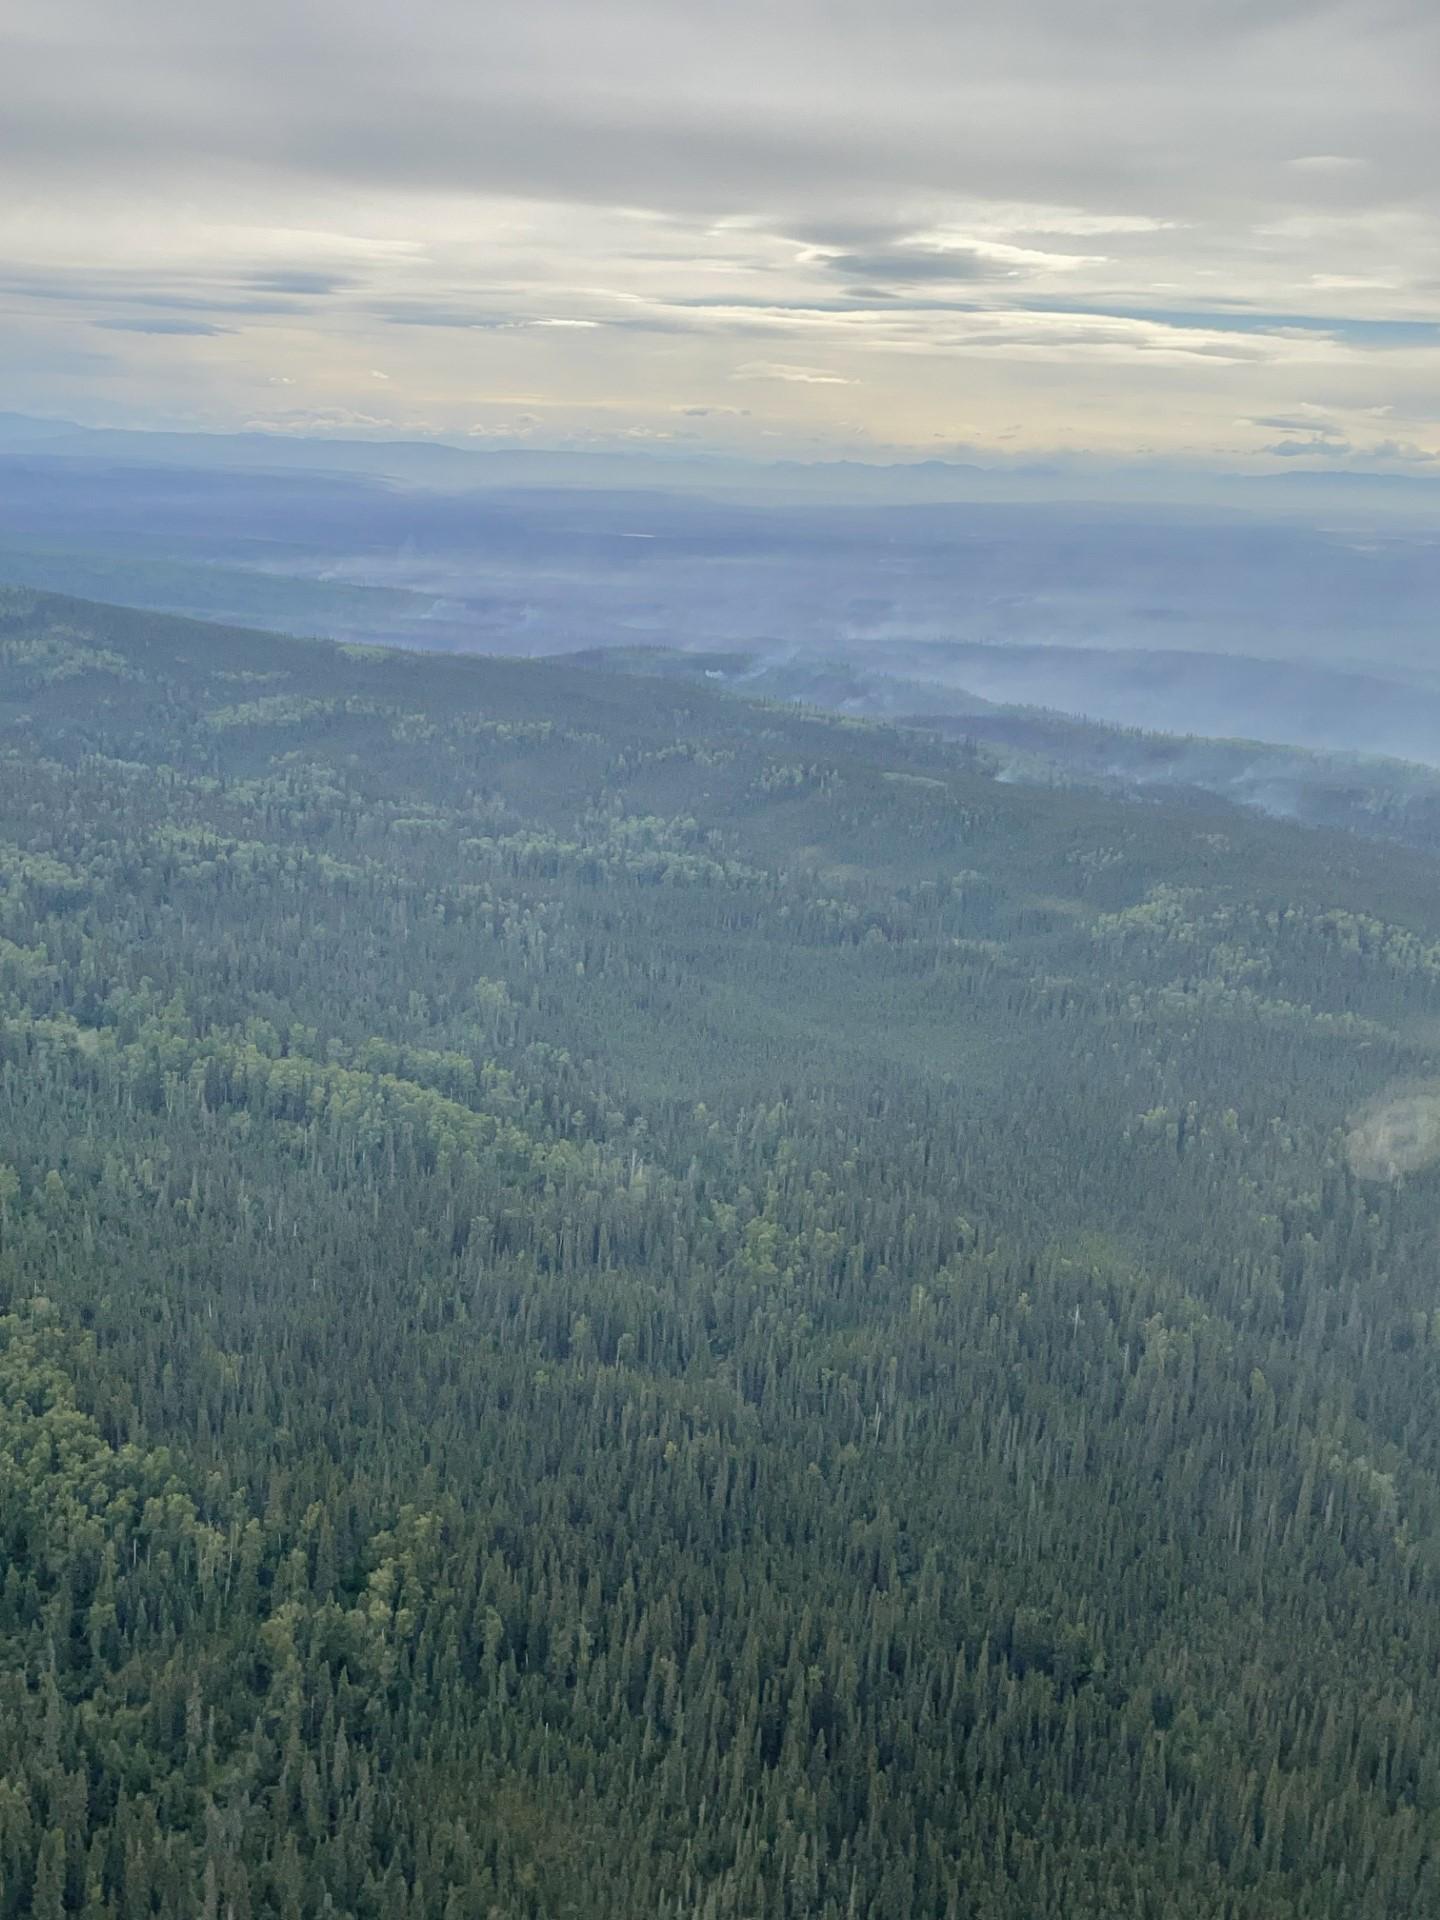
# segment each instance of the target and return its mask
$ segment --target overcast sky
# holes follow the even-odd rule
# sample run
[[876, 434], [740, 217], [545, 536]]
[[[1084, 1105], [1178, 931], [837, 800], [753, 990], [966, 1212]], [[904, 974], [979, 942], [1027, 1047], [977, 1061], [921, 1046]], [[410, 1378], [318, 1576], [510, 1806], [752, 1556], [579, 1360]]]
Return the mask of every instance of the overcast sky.
[[102, 423], [446, 434], [484, 444], [705, 446], [804, 457], [1163, 455], [1238, 466], [1292, 461], [1440, 469], [1440, 3], [1413, 0], [731, 0], [6, 0], [0, 11], [0, 406]]

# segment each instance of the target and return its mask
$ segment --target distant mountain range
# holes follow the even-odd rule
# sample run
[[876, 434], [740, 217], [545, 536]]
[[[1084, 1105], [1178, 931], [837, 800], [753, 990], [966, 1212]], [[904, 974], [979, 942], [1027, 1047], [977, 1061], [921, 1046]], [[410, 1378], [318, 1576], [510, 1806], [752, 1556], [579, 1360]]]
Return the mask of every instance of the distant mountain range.
[[1170, 504], [1219, 510], [1308, 511], [1319, 505], [1394, 513], [1440, 513], [1440, 474], [1330, 467], [1236, 474], [1169, 463], [1055, 459], [1009, 463], [947, 460], [764, 460], [675, 448], [635, 451], [476, 446], [452, 438], [414, 439], [251, 431], [231, 433], [104, 428], [10, 412], [0, 414], [0, 455], [230, 471], [296, 472], [359, 476], [441, 488], [548, 487], [706, 493], [762, 499], [865, 504], [977, 501]]

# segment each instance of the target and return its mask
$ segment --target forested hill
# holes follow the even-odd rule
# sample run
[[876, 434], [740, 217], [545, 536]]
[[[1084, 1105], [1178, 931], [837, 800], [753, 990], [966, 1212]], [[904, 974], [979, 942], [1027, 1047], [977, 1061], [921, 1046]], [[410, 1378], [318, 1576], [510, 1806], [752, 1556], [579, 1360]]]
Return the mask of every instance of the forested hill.
[[1398, 1920], [1440, 1912], [1440, 1017], [1440, 869], [1422, 853], [1288, 827], [1228, 806], [999, 785], [961, 748], [929, 736], [751, 706], [691, 684], [312, 644], [12, 591], [0, 611], [0, 1919], [411, 1920]]
[[[913, 678], [811, 654], [768, 659], [753, 653], [610, 647], [555, 657], [558, 671], [574, 665], [719, 685], [746, 698], [795, 703], [856, 718], [887, 719], [981, 747], [1001, 778], [1054, 786], [1081, 783], [1184, 800], [1187, 790], [1223, 798], [1299, 824], [1340, 828], [1433, 853], [1440, 849], [1440, 766], [1354, 753], [1316, 751], [1259, 740], [1158, 732], [1081, 718], [1079, 698], [1068, 712], [1029, 705], [998, 705], [946, 680]], [[1397, 706], [1407, 711], [1413, 739], [1424, 734], [1427, 693], [1417, 687], [1392, 689]], [[1286, 668], [1267, 662], [1272, 726], [1283, 732]], [[1214, 679], [1234, 678], [1237, 662], [1215, 655], [1207, 663]], [[1440, 709], [1438, 705], [1427, 760], [1440, 753]], [[965, 659], [964, 648], [935, 650], [943, 662]], [[1151, 674], [1164, 678], [1164, 654], [1151, 657]], [[970, 651], [994, 657], [1013, 650], [993, 645]], [[1365, 683], [1357, 679], [1349, 693], [1362, 701]]]

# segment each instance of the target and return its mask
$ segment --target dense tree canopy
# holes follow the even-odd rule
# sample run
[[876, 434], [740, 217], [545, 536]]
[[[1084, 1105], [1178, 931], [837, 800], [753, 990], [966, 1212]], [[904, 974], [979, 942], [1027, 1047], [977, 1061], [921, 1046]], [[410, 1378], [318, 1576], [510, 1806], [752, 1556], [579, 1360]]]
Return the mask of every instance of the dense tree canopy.
[[999, 784], [963, 745], [736, 702], [684, 683], [541, 664], [445, 660], [286, 640], [14, 592], [0, 610], [0, 1920], [354, 1916], [359, 1920], [853, 1920], [1346, 1920], [1440, 1912], [1440, 1177], [1413, 1138], [1404, 1177], [1351, 1135], [1394, 1094], [1422, 1107], [1440, 1048], [1440, 895], [1425, 853], [1291, 828], [1215, 804]]

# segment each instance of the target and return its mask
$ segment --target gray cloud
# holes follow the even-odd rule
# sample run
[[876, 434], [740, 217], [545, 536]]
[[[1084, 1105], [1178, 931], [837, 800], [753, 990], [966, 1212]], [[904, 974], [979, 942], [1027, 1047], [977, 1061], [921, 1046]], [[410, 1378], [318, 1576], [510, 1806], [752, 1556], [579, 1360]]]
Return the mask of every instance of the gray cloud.
[[1440, 453], [1417, 445], [1412, 442], [1387, 439], [1370, 444], [1365, 450], [1371, 459], [1429, 466], [1440, 463]]
[[387, 325], [472, 331], [491, 331], [511, 328], [518, 324], [512, 315], [452, 307], [441, 304], [412, 303], [406, 306], [378, 309], [378, 315]]
[[93, 323], [105, 331], [174, 336], [214, 337], [234, 331], [206, 320], [172, 317], [154, 317], [150, 318], [122, 318], [98, 319]]
[[1352, 444], [1342, 436], [1331, 433], [1315, 433], [1306, 438], [1288, 438], [1267, 445], [1261, 450], [1274, 457], [1286, 458], [1322, 456], [1329, 458], [1348, 456], [1354, 451]]
[[[178, 33], [171, 0], [129, 0], [122, 17], [106, 0], [9, 0], [5, 29], [10, 90], [0, 141], [12, 160], [72, 174], [104, 165], [174, 180], [177, 160], [204, 174], [307, 173], [317, 178], [698, 208], [794, 203], [848, 223], [894, 194], [1052, 194], [1062, 178], [1070, 197], [1115, 185], [1130, 199], [1205, 205], [1247, 183], [1250, 194], [1348, 196], [1413, 190], [1434, 165], [1426, 120], [1440, 61], [1440, 23], [1429, 0], [1172, 0], [1127, 10], [1122, 38], [1109, 0], [1024, 0], [954, 9], [933, 0], [893, 0], [881, 16], [857, 0], [798, 0], [781, 10], [757, 0], [731, 0], [721, 34], [700, 0], [540, 0], [525, 9], [459, 9], [446, 0], [414, 0], [404, 14], [331, 0], [257, 0], [240, 14], [214, 0], [194, 0]], [[1318, 155], [1363, 159], [1364, 167], [1293, 167]], [[1256, 164], [1285, 173], [1284, 185], [1256, 179]]]
[[354, 289], [362, 283], [352, 274], [305, 268], [268, 268], [254, 270], [247, 277], [249, 283], [261, 292], [321, 296]]
[[[148, 275], [129, 272], [115, 273], [93, 268], [51, 275], [0, 273], [0, 299], [7, 295], [26, 301], [51, 302], [88, 307], [135, 307], [169, 313], [226, 314], [298, 314], [307, 310], [307, 302], [286, 294], [260, 290], [270, 283], [265, 275], [242, 276], [240, 291], [225, 277], [203, 291], [185, 291], [162, 271]], [[244, 291], [245, 285], [254, 285], [256, 292]]]
[[867, 252], [841, 253], [826, 259], [826, 269], [846, 277], [856, 277], [881, 283], [959, 283], [997, 280], [1013, 276], [1018, 269], [972, 248], [959, 247], [940, 251], [899, 246]]
[[1343, 439], [1339, 428], [1326, 422], [1323, 409], [1314, 408], [1291, 415], [1262, 415], [1251, 419], [1247, 424], [1258, 429], [1277, 432], [1302, 434], [1309, 437]]

